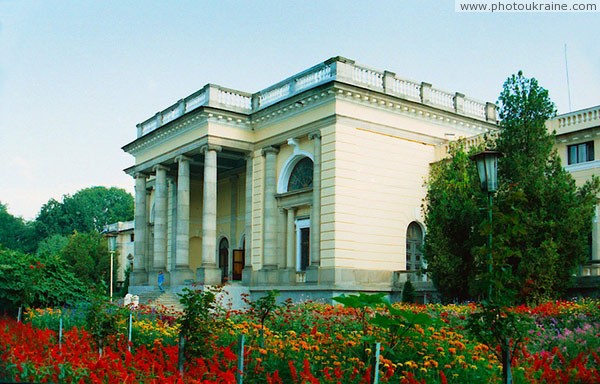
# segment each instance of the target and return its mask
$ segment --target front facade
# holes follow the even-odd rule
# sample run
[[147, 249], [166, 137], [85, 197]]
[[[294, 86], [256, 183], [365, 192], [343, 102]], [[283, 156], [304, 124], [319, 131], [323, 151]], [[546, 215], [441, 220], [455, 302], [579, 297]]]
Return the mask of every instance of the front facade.
[[[600, 105], [590, 108], [562, 114], [548, 121], [547, 126], [549, 130], [556, 132], [556, 148], [566, 170], [571, 173], [577, 185], [581, 186], [594, 175], [600, 176]], [[600, 228], [598, 224], [599, 207], [597, 206], [590, 236], [590, 251], [588, 260], [580, 267], [577, 283], [580, 293], [591, 294], [595, 290], [597, 296], [597, 291], [600, 284]]]
[[442, 91], [427, 84], [401, 79], [391, 72], [374, 70], [337, 56], [252, 95], [210, 84], [138, 125], [138, 138], [123, 148], [135, 157], [135, 165], [125, 171], [135, 178], [136, 188], [134, 270], [131, 290], [135, 293], [154, 286], [159, 270], [165, 273], [167, 287], [181, 287], [194, 282], [212, 285], [226, 282], [248, 288], [253, 294], [276, 288], [286, 297], [329, 298], [342, 292], [361, 291], [395, 292], [408, 277], [419, 285], [427, 278], [418, 274], [423, 265], [420, 249], [425, 232], [421, 207], [430, 164], [444, 157], [447, 142], [462, 137], [475, 137], [496, 128], [495, 105], [471, 99], [462, 94]]

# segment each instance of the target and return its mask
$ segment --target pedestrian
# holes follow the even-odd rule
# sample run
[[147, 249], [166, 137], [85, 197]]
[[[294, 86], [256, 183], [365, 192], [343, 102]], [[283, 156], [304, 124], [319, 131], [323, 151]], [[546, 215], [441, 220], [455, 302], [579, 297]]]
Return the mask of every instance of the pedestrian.
[[162, 292], [164, 292], [163, 286], [164, 282], [164, 276], [163, 271], [159, 271], [157, 280], [159, 289]]

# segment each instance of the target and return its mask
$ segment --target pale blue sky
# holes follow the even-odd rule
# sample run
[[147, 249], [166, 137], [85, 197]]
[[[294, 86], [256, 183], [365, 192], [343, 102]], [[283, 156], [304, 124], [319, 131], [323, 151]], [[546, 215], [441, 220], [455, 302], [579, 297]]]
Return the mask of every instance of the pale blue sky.
[[135, 139], [135, 125], [210, 82], [252, 93], [338, 54], [377, 69], [394, 71], [400, 77], [432, 83], [436, 87], [465, 94], [481, 100], [495, 102], [506, 78], [520, 69], [539, 80], [563, 113], [569, 111], [563, 46], [567, 44], [573, 110], [600, 104], [600, 13], [505, 13], [499, 14], [455, 13], [453, 0], [435, 1], [400, 0], [390, 1], [114, 1], [0, 0], [0, 202], [7, 204], [11, 213], [32, 220], [45, 202], [93, 185], [122, 187], [133, 193], [133, 180], [122, 172], [134, 159], [120, 148]]

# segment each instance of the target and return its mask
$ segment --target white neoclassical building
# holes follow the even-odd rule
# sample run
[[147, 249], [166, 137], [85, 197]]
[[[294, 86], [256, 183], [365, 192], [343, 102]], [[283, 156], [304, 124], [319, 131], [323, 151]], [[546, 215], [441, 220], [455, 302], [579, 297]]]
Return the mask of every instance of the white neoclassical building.
[[425, 231], [421, 207], [430, 164], [444, 157], [447, 142], [462, 137], [475, 137], [496, 127], [495, 106], [458, 93], [440, 90], [427, 83], [403, 79], [391, 72], [372, 69], [337, 56], [254, 94], [209, 84], [193, 94], [182, 99], [137, 126], [137, 138], [122, 148], [135, 158], [135, 164], [125, 171], [135, 178], [136, 187], [134, 271], [131, 290], [135, 293], [155, 287], [158, 271], [165, 271], [167, 285], [174, 289], [191, 283], [218, 284], [224, 282], [245, 287], [254, 294], [277, 288], [286, 297], [328, 298], [339, 293], [361, 290], [394, 293], [408, 277], [418, 285], [427, 279], [418, 273], [423, 264], [420, 249]]

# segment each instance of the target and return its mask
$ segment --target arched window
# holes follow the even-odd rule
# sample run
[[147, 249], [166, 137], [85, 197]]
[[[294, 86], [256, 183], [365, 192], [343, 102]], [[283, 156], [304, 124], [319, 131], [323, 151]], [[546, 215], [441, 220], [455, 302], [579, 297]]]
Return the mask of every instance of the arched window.
[[293, 191], [307, 188], [311, 188], [313, 184], [313, 162], [309, 157], [305, 157], [298, 161], [292, 170], [288, 182], [287, 191], [289, 192]]
[[229, 246], [227, 238], [223, 237], [219, 244], [219, 267], [221, 268], [222, 276], [222, 283], [227, 281], [229, 265]]
[[406, 270], [411, 271], [420, 271], [423, 267], [422, 253], [423, 239], [423, 232], [420, 225], [415, 222], [411, 222], [408, 227], [407, 231], [406, 242]]

